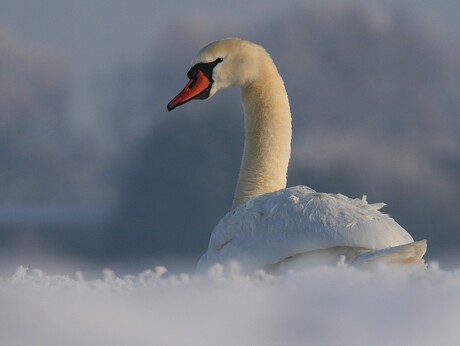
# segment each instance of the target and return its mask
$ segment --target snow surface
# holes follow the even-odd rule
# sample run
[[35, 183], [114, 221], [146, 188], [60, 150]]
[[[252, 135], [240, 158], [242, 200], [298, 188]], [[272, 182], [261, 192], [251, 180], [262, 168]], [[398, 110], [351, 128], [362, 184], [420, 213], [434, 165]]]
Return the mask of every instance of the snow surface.
[[240, 274], [237, 267], [226, 272], [220, 267], [214, 267], [207, 277], [199, 277], [187, 274], [172, 275], [163, 266], [137, 274], [120, 277], [106, 269], [98, 279], [87, 279], [79, 272], [73, 275], [49, 275], [40, 270], [18, 267], [14, 275], [0, 278], [0, 345], [10, 346], [41, 345], [240, 345], [395, 345], [447, 345], [460, 344], [460, 270], [443, 271], [433, 262], [425, 272], [410, 272], [383, 267], [371, 272], [345, 266], [316, 268], [275, 277], [261, 272], [248, 276]]

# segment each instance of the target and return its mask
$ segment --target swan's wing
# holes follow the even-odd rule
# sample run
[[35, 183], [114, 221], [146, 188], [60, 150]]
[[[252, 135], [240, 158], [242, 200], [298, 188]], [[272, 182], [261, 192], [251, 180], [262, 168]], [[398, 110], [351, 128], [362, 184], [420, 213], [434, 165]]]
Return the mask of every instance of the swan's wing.
[[361, 254], [354, 259], [353, 264], [356, 265], [371, 265], [376, 263], [397, 264], [410, 264], [424, 267], [425, 263], [422, 256], [426, 253], [427, 245], [426, 239], [419, 241], [388, 248], [382, 249]]
[[202, 257], [198, 265], [198, 270], [204, 270], [216, 263], [224, 263], [234, 260], [242, 263], [247, 270], [253, 270], [268, 264], [277, 263], [287, 258], [302, 253], [339, 246], [365, 248], [375, 250], [413, 242], [413, 238], [389, 216], [378, 211], [385, 204], [368, 204], [365, 199], [351, 199], [340, 194], [332, 194], [318, 193], [304, 186], [298, 186], [255, 197], [228, 213], [218, 224], [212, 233], [208, 250]]

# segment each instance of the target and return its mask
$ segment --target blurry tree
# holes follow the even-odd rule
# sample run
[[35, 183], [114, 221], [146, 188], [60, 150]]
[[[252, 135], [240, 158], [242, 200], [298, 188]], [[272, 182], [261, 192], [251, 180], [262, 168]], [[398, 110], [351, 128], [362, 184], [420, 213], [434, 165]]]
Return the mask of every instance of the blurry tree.
[[[102, 219], [106, 214], [91, 210], [94, 204], [106, 203], [113, 197], [114, 183], [104, 175], [110, 167], [101, 157], [86, 134], [77, 132], [67, 112], [68, 98], [68, 86], [62, 66], [48, 53], [29, 50], [0, 32], [0, 256], [11, 255], [25, 258], [36, 253], [57, 252], [62, 254], [83, 255], [100, 253], [103, 234]], [[86, 207], [80, 209], [74, 206]]]
[[141, 142], [133, 163], [118, 216], [116, 232], [113, 238], [115, 245], [112, 251], [134, 255], [168, 255], [195, 256], [206, 249], [209, 236], [209, 232], [231, 205], [234, 185], [236, 182], [243, 141], [243, 124], [242, 117], [235, 116], [235, 106], [221, 102], [217, 106], [204, 105], [168, 115], [168, 119], [158, 126]]
[[4, 35], [0, 35], [0, 202], [8, 204], [27, 204], [31, 205], [56, 204], [62, 202], [80, 203], [99, 200], [110, 189], [101, 182], [97, 171], [103, 170], [101, 166], [91, 165], [95, 162], [92, 149], [81, 135], [73, 130], [67, 114], [68, 95], [66, 79], [62, 70], [53, 58], [44, 54], [34, 54]]

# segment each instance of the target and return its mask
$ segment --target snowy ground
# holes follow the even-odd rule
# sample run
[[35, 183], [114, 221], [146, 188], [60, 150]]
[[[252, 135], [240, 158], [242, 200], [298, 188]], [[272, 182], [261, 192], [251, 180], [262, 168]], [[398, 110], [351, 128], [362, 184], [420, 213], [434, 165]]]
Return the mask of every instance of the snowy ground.
[[447, 345], [460, 344], [460, 270], [443, 271], [433, 262], [425, 272], [408, 272], [385, 267], [371, 272], [348, 267], [322, 267], [275, 277], [260, 273], [250, 277], [239, 274], [237, 270], [224, 274], [217, 268], [207, 277], [196, 277], [187, 274], [177, 275], [168, 274], [162, 266], [136, 275], [119, 277], [108, 269], [95, 279], [87, 279], [81, 272], [71, 275], [48, 275], [41, 270], [18, 267], [13, 275], [0, 277], [0, 345], [10, 346], [45, 345], [227, 345]]

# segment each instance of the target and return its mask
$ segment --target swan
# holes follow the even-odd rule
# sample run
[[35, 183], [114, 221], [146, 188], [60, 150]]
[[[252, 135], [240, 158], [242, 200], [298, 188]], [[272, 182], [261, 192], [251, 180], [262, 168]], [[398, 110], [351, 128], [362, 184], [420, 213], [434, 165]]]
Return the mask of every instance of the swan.
[[224, 265], [237, 261], [245, 272], [253, 272], [258, 269], [282, 270], [315, 264], [344, 262], [355, 265], [374, 263], [401, 263], [424, 264], [423, 257], [426, 251], [426, 240], [415, 242], [409, 233], [389, 216], [379, 211], [384, 203], [368, 204], [364, 195], [362, 199], [351, 199], [341, 194], [319, 193], [306, 186], [286, 187], [287, 172], [291, 148], [291, 115], [288, 97], [283, 81], [272, 59], [263, 47], [247, 40], [231, 38], [211, 43], [198, 52], [187, 75], [190, 80], [185, 87], [167, 106], [168, 111], [195, 99], [208, 99], [221, 89], [229, 87], [239, 87], [245, 116], [245, 138], [243, 155], [232, 208], [215, 227], [211, 235], [208, 250], [200, 259], [197, 265], [197, 273], [204, 273], [217, 263]]

